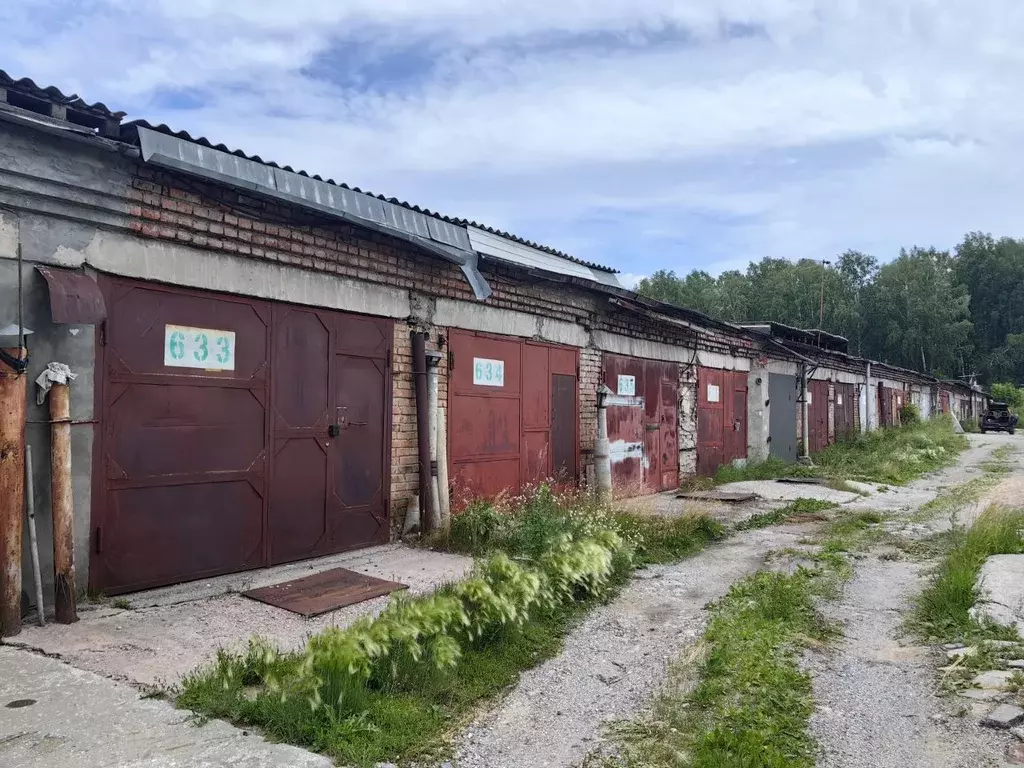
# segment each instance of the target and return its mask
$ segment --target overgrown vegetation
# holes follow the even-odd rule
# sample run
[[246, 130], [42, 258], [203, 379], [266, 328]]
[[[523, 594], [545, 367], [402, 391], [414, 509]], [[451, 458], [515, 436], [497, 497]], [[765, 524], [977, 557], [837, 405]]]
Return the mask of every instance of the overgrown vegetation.
[[775, 458], [741, 467], [722, 466], [715, 475], [716, 484], [749, 480], [765, 480], [785, 477], [814, 476], [836, 481], [854, 480], [898, 485], [907, 483], [928, 472], [950, 465], [969, 444], [965, 436], [954, 434], [950, 417], [945, 416], [902, 426], [853, 435], [834, 444], [814, 456], [815, 467], [789, 464]]
[[586, 494], [555, 494], [549, 489], [543, 488], [535, 494], [510, 500], [476, 503], [455, 517], [448, 531], [428, 541], [429, 545], [449, 551], [478, 556], [500, 551], [520, 560], [533, 561], [554, 537], [565, 535], [575, 537], [584, 536], [598, 530], [610, 530], [620, 536], [631, 554], [633, 566], [675, 561], [694, 553], [725, 534], [720, 523], [705, 515], [684, 515], [676, 517], [660, 517], [613, 511]]
[[914, 402], [907, 402], [900, 410], [900, 424], [904, 426], [911, 426], [921, 422], [921, 415], [919, 407]]
[[756, 514], [735, 524], [735, 529], [739, 531], [766, 527], [794, 519], [805, 521], [812, 519], [825, 519], [819, 514], [823, 511], [837, 507], [835, 503], [818, 499], [806, 498], [798, 498], [792, 502], [769, 512]]
[[[766, 768], [813, 768], [816, 757], [816, 745], [807, 727], [813, 709], [810, 675], [798, 667], [798, 655], [807, 645], [824, 642], [835, 633], [814, 610], [814, 598], [828, 589], [820, 570], [800, 568], [791, 575], [762, 571], [734, 584], [726, 596], [711, 606], [711, 618], [703, 639], [699, 664], [693, 670], [693, 659], [684, 658], [671, 667], [668, 682], [649, 716], [624, 730], [622, 765], [630, 766], [716, 768], [756, 766]], [[694, 673], [700, 679], [690, 691]]]
[[980, 624], [972, 619], [969, 612], [979, 597], [976, 582], [985, 560], [994, 554], [1024, 554], [1024, 511], [992, 506], [988, 508], [970, 528], [955, 528], [950, 535], [950, 549], [940, 565], [931, 583], [917, 600], [909, 625], [921, 638], [931, 642], [969, 642], [975, 638], [993, 637], [1005, 639], [1016, 639], [1015, 632], [1004, 628]]
[[307, 747], [347, 764], [370, 765], [387, 760], [439, 757], [441, 733], [457, 725], [480, 699], [497, 694], [516, 681], [520, 672], [558, 653], [564, 634], [587, 609], [612, 595], [637, 564], [668, 561], [693, 552], [724, 533], [716, 522], [695, 516], [666, 521], [613, 514], [584, 497], [559, 497], [544, 487], [534, 495], [498, 506], [480, 504], [455, 517], [449, 535], [433, 544], [480, 556], [472, 577], [426, 596], [395, 598], [377, 618], [364, 617], [345, 629], [332, 628], [312, 636], [301, 651], [283, 652], [256, 637], [244, 653], [219, 652], [213, 664], [186, 677], [178, 692], [178, 705], [195, 710], [201, 717], [217, 717], [262, 729], [269, 738]]
[[1024, 388], [1021, 388], [1010, 382], [996, 382], [991, 385], [990, 390], [994, 401], [1001, 402], [1005, 402], [1009, 407], [1012, 413], [1019, 414], [1024, 410]]

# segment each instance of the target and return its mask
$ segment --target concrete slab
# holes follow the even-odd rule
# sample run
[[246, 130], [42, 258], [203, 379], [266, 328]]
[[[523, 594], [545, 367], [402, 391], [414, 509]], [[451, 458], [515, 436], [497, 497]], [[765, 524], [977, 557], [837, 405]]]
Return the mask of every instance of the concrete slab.
[[[140, 698], [138, 692], [126, 685], [24, 650], [0, 646], [0, 765], [28, 768], [51, 768], [58, 765], [79, 768], [254, 768], [329, 768], [333, 763], [325, 757], [291, 746], [267, 743], [260, 737], [217, 720], [200, 727], [188, 722], [188, 713], [176, 710], [166, 701]], [[26, 705], [13, 708], [6, 706], [15, 700]]]
[[26, 626], [20, 634], [6, 642], [57, 656], [83, 669], [142, 685], [174, 685], [186, 673], [207, 662], [219, 648], [242, 648], [252, 636], [258, 634], [285, 649], [299, 648], [309, 635], [330, 626], [346, 626], [360, 616], [379, 613], [389, 602], [386, 596], [308, 619], [276, 607], [250, 600], [233, 591], [243, 584], [273, 584], [341, 565], [377, 577], [409, 584], [411, 593], [424, 593], [461, 578], [473, 567], [471, 558], [396, 545], [249, 573], [158, 590], [128, 597], [130, 604], [141, 607], [121, 610], [107, 605], [82, 607], [79, 623], [68, 625]]
[[1024, 637], [1024, 555], [997, 555], [987, 559], [982, 568], [977, 582], [980, 594], [980, 600], [972, 609], [972, 616], [977, 619], [986, 619], [1005, 626], [1015, 626]]
[[744, 481], [725, 484], [719, 487], [720, 491], [738, 493], [752, 493], [762, 497], [767, 500], [789, 502], [801, 498], [810, 498], [833, 502], [839, 504], [845, 504], [862, 498], [859, 494], [843, 491], [838, 491], [827, 487], [815, 485], [779, 483], [773, 480], [763, 481]]
[[708, 491], [695, 491], [681, 492], [676, 494], [676, 498], [702, 501], [732, 503], [732, 504], [753, 501], [758, 498], [756, 494], [743, 492], [734, 492], [719, 490], [712, 490]]

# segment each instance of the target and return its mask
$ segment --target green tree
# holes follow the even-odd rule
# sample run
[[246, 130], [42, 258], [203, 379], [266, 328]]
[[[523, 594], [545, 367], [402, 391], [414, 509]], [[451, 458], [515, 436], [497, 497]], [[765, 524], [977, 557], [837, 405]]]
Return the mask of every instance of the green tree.
[[948, 253], [934, 249], [913, 248], [901, 251], [899, 258], [881, 267], [865, 296], [866, 350], [870, 356], [899, 366], [938, 373], [955, 374], [963, 373], [964, 361], [970, 354], [973, 329], [970, 318], [968, 293], [963, 285], [953, 279], [953, 260]]
[[1007, 382], [996, 382], [991, 385], [991, 393], [994, 400], [998, 402], [1004, 402], [1008, 404], [1013, 412], [1017, 413], [1024, 408], [1024, 389], [1018, 388], [1015, 383]]
[[976, 353], [974, 360], [987, 380], [1008, 379], [1019, 382], [1024, 381], [1024, 314], [1024, 241], [1010, 238], [994, 239], [991, 235], [974, 232], [967, 235], [956, 250], [956, 276], [970, 295], [970, 309], [974, 326], [973, 337]]

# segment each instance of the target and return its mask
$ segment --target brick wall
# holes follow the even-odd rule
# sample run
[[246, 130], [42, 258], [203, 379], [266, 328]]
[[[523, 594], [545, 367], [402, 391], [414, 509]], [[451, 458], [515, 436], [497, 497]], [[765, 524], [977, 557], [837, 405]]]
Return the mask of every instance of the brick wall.
[[[416, 316], [395, 323], [393, 366], [393, 414], [391, 504], [393, 526], [401, 527], [409, 500], [419, 489], [414, 386], [412, 372], [410, 331], [430, 332], [429, 349], [439, 349], [439, 334], [446, 337], [448, 329], [427, 325], [432, 297], [476, 302], [458, 266], [417, 250], [398, 239], [310, 213], [293, 206], [255, 198], [162, 169], [140, 166], [129, 190], [131, 229], [143, 237], [168, 240], [192, 247], [284, 264], [411, 291]], [[629, 337], [720, 352], [745, 354], [753, 344], [745, 338], [702, 333], [611, 304], [606, 297], [577, 286], [540, 281], [513, 267], [485, 260], [480, 267], [494, 292], [485, 305], [540, 316]], [[584, 482], [592, 471], [592, 452], [596, 429], [596, 391], [601, 375], [602, 352], [592, 347], [580, 350], [579, 385], [581, 472]], [[688, 405], [680, 425], [681, 475], [687, 476], [695, 470], [695, 449], [684, 446], [695, 437], [695, 399], [693, 408]], [[443, 355], [439, 377], [439, 406], [447, 406], [447, 355]], [[695, 393], [695, 383], [688, 381], [681, 391], [681, 399]]]

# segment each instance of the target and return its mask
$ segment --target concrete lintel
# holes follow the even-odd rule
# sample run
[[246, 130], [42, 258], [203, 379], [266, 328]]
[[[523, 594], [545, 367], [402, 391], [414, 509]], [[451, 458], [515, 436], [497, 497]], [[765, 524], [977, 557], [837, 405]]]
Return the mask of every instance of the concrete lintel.
[[535, 315], [451, 299], [438, 298], [435, 304], [433, 318], [434, 325], [473, 331], [531, 338], [539, 338], [549, 342], [582, 348], [588, 346], [590, 339], [587, 330], [576, 324]]
[[325, 273], [191, 248], [175, 244], [98, 232], [83, 254], [85, 262], [97, 270], [127, 277], [333, 309], [394, 318], [409, 317], [411, 310], [408, 291], [340, 277]]
[[812, 380], [830, 380], [841, 383], [853, 384], [864, 383], [864, 373], [852, 373], [848, 371], [820, 367], [815, 369], [811, 377]]
[[774, 374], [794, 376], [798, 375], [798, 363], [789, 361], [770, 359], [767, 364], [766, 368], [769, 374]]
[[751, 371], [752, 362], [749, 358], [741, 357], [737, 357], [720, 353], [701, 351], [699, 354], [699, 364], [705, 367], [737, 371]]
[[[671, 345], [659, 342], [623, 336], [603, 331], [594, 331], [591, 336], [595, 346], [601, 351], [644, 359], [683, 363], [689, 363], [694, 360], [694, 349], [686, 347]], [[707, 353], [700, 353], [699, 359], [703, 357]]]

